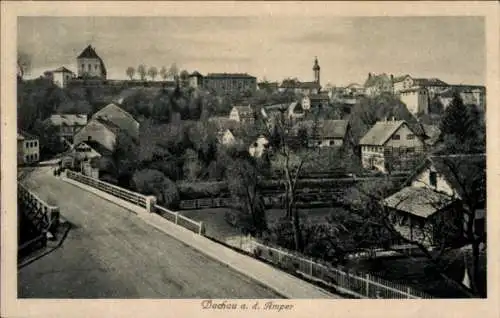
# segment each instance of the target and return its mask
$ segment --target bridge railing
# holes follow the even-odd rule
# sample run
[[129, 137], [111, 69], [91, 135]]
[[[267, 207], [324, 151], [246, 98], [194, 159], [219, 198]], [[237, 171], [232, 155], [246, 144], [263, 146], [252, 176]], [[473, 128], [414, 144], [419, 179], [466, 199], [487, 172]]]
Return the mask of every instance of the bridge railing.
[[151, 197], [127, 190], [103, 181], [86, 176], [79, 173], [74, 172], [70, 170], [67, 170], [66, 177], [97, 189], [114, 196], [123, 200], [144, 208], [151, 212]]
[[203, 222], [198, 222], [184, 216], [178, 212], [172, 211], [158, 205], [154, 205], [154, 212], [166, 219], [177, 225], [181, 226], [191, 231], [200, 235], [204, 235], [205, 230]]
[[[18, 200], [22, 207], [22, 212], [26, 217], [35, 227], [37, 231], [45, 237], [46, 233], [49, 232], [56, 233], [60, 220], [60, 212], [59, 207], [48, 204], [20, 183], [18, 183]], [[22, 249], [32, 244], [26, 244], [31, 242], [27, 242], [18, 248]]]

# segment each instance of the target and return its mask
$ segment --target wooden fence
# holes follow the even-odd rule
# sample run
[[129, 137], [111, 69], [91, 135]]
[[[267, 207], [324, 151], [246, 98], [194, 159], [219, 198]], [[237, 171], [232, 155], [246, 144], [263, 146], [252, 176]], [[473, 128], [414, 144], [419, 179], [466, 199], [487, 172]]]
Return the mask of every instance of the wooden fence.
[[169, 221], [185, 228], [191, 231], [200, 235], [204, 235], [205, 231], [204, 227], [203, 222], [198, 222], [184, 216], [177, 212], [172, 211], [158, 205], [154, 205], [154, 212], [158, 214]]
[[189, 200], [184, 200], [180, 202], [179, 208], [182, 210], [199, 209], [211, 208], [230, 207], [234, 206], [238, 201], [233, 198], [205, 198], [201, 199]]
[[234, 238], [226, 243], [236, 248], [244, 250], [253, 254], [258, 258], [265, 260], [278, 266], [286, 270], [294, 272], [307, 278], [341, 290], [354, 296], [360, 298], [410, 299], [431, 299], [433, 297], [423, 292], [402, 284], [385, 280], [381, 278], [368, 273], [359, 273], [350, 271], [347, 269], [336, 268], [331, 265], [279, 247], [273, 247], [265, 244], [250, 236], [242, 236], [239, 241]]

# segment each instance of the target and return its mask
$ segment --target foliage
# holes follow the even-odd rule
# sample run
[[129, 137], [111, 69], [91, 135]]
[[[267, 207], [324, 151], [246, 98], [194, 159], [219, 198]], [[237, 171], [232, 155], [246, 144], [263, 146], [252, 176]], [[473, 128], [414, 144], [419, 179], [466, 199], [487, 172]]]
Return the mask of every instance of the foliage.
[[485, 138], [486, 136], [484, 120], [481, 115], [478, 108], [474, 106], [466, 106], [459, 95], [455, 94], [454, 98], [445, 111], [440, 126], [441, 134], [441, 141], [444, 146], [441, 151], [445, 153], [476, 153], [485, 151]]
[[178, 188], [181, 198], [186, 200], [191, 199], [203, 198], [212, 197], [212, 198], [225, 196], [229, 193], [227, 183], [223, 181], [205, 181], [189, 182], [183, 181], [177, 183]]
[[135, 73], [135, 68], [131, 66], [126, 69], [126, 74], [130, 79], [131, 81], [134, 77]]
[[156, 196], [158, 204], [168, 207], [176, 206], [179, 202], [179, 193], [174, 182], [167, 178], [166, 178], [164, 174], [157, 170], [148, 169], [144, 169], [134, 173], [132, 180], [135, 189], [141, 193], [148, 195], [152, 195]]
[[137, 72], [139, 75], [141, 80], [144, 81], [146, 77], [147, 72], [146, 67], [144, 64], [142, 64], [137, 67]]
[[148, 69], [147, 73], [149, 77], [150, 76], [153, 81], [154, 81], [156, 77], [158, 74], [158, 69], [156, 67], [152, 66]]

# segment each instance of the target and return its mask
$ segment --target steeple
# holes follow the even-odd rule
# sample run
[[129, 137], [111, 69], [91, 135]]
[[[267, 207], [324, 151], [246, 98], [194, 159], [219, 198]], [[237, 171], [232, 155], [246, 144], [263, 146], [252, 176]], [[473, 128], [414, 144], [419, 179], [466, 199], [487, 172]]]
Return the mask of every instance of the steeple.
[[318, 84], [320, 84], [320, 68], [317, 57], [315, 57], [313, 68], [314, 76], [314, 81]]

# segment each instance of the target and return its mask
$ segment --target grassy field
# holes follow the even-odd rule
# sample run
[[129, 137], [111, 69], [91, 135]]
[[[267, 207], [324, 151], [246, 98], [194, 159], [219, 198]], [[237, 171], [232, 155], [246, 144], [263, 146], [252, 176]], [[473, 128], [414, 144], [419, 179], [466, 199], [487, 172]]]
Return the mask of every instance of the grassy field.
[[[204, 222], [206, 229], [206, 235], [217, 239], [224, 240], [228, 237], [238, 235], [240, 235], [239, 230], [228, 223], [225, 218], [225, 213], [239, 213], [235, 210], [230, 208], [214, 208], [210, 209], [186, 210], [179, 211], [181, 214], [194, 220]], [[308, 220], [311, 222], [325, 222], [328, 215], [337, 208], [316, 208], [312, 209], [298, 209], [303, 221]], [[280, 209], [269, 209], [266, 213], [268, 224], [272, 225], [284, 216], [284, 210]]]

